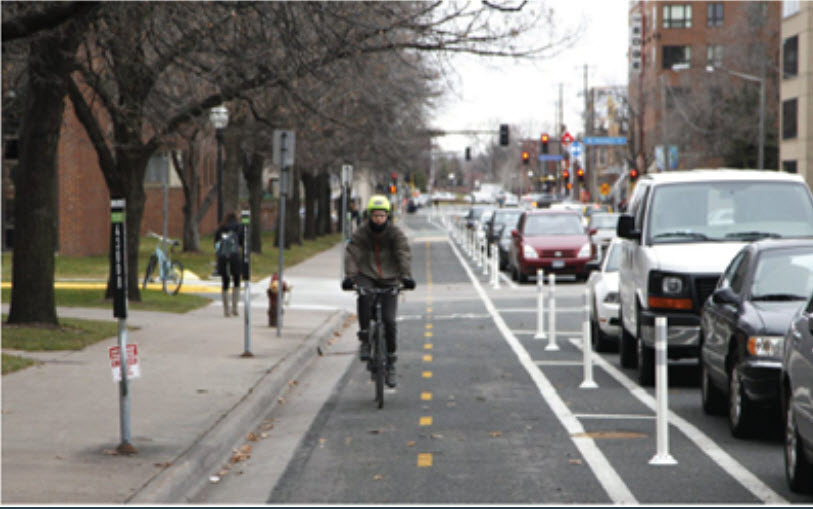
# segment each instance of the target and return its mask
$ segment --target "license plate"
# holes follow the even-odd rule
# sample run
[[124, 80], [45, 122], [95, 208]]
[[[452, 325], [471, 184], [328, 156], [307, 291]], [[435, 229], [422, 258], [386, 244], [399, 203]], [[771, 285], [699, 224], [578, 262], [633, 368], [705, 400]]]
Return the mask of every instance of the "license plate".
[[563, 260], [553, 260], [552, 263], [552, 268], [561, 268], [565, 267], [565, 261]]

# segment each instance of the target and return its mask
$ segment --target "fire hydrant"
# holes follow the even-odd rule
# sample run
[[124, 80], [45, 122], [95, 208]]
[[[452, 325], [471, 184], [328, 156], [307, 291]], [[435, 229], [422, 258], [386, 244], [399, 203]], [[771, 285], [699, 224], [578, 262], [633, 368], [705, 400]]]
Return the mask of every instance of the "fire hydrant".
[[[277, 326], [277, 316], [278, 310], [277, 306], [282, 305], [279, 301], [279, 277], [278, 273], [274, 273], [271, 279], [270, 285], [267, 291], [269, 299], [269, 307], [268, 312], [269, 322], [269, 326]], [[282, 287], [283, 297], [284, 298], [288, 297], [292, 288], [288, 283], [283, 281]]]

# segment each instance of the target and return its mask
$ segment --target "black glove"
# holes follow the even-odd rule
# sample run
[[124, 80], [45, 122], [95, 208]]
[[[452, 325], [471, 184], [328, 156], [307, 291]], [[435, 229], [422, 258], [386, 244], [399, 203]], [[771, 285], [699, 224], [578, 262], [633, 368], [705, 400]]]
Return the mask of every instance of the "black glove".
[[348, 290], [352, 290], [354, 287], [354, 281], [352, 277], [345, 277], [342, 282], [341, 285], [342, 289], [346, 291]]
[[407, 277], [401, 279], [404, 287], [404, 289], [410, 290], [414, 290], [416, 286], [416, 283], [414, 279]]

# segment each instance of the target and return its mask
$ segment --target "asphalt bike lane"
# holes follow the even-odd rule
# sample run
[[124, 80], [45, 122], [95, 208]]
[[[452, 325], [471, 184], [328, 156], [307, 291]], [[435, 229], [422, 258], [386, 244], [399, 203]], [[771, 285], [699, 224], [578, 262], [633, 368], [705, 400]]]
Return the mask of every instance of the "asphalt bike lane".
[[[620, 370], [594, 354], [596, 364], [593, 375], [600, 389], [580, 389], [583, 378], [581, 323], [583, 319], [583, 285], [557, 284], [557, 351], [548, 351], [549, 341], [535, 339], [537, 313], [535, 285], [518, 285], [506, 296], [506, 292], [490, 288], [487, 278], [480, 276], [478, 267], [468, 261], [460, 249], [454, 250], [468, 270], [468, 275], [486, 303], [505, 338], [525, 368], [529, 370], [543, 395], [577, 444], [582, 444], [585, 458], [615, 503], [725, 503], [787, 503], [787, 501], [720, 447], [695, 426], [673, 412], [669, 413], [670, 435], [677, 466], [651, 466], [649, 461], [655, 453], [655, 400], [648, 392], [633, 382]], [[517, 293], [526, 295], [517, 299]], [[551, 380], [556, 382], [552, 391]]]

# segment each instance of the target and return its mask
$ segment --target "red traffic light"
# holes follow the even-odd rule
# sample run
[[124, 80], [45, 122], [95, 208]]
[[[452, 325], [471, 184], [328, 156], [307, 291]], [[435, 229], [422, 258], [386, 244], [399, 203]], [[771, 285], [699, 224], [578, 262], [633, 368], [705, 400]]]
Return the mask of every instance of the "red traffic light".
[[528, 163], [530, 159], [530, 153], [527, 151], [523, 151], [521, 155], [523, 163], [528, 164]]
[[392, 179], [395, 180], [396, 180], [398, 176], [397, 173], [393, 172], [391, 175]]
[[629, 174], [630, 181], [634, 182], [638, 177], [638, 173], [637, 169], [633, 168], [634, 169], [630, 169]]
[[549, 135], [547, 134], [542, 134], [541, 136], [541, 140], [543, 143], [547, 143], [549, 140]]
[[577, 176], [580, 178], [584, 177], [585, 171], [584, 173], [584, 169], [580, 168], [577, 171]]
[[562, 173], [562, 177], [565, 181], [569, 180], [570, 174], [569, 175], [569, 170], [565, 169]]

